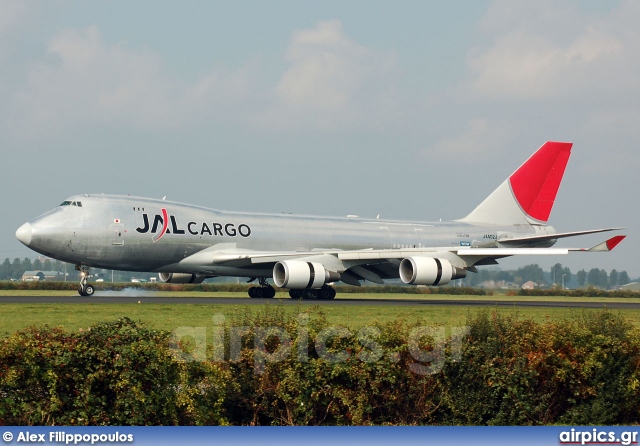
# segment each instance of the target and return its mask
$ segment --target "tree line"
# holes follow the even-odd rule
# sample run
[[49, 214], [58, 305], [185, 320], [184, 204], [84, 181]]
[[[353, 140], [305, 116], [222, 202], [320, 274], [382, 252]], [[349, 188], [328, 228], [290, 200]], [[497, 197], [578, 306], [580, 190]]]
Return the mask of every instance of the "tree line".
[[568, 288], [582, 288], [588, 286], [604, 289], [614, 289], [631, 282], [627, 271], [618, 271], [614, 268], [609, 272], [603, 269], [595, 268], [588, 270], [582, 269], [575, 273], [560, 263], [556, 263], [546, 272], [537, 264], [530, 264], [514, 270], [505, 270], [485, 268], [481, 268], [477, 274], [468, 274], [466, 278], [461, 281], [461, 286], [476, 287], [486, 282], [504, 282], [520, 286], [529, 281], [534, 282], [537, 287]]
[[[63, 274], [67, 273], [67, 281], [75, 281], [80, 279], [78, 273], [75, 269], [75, 265], [52, 259], [47, 258], [43, 260], [38, 259], [32, 260], [26, 256], [24, 259], [16, 258], [12, 261], [7, 257], [0, 266], [0, 280], [20, 280], [26, 271], [55, 271]], [[143, 278], [147, 279], [156, 273], [113, 271], [113, 280], [116, 282], [130, 282], [132, 278]], [[112, 271], [101, 269], [91, 269], [92, 281], [102, 277], [105, 282], [111, 282], [112, 278]]]
[[[605, 289], [613, 289], [631, 282], [628, 272], [613, 269], [609, 272], [603, 269], [593, 268], [588, 271], [583, 269], [573, 274], [569, 268], [557, 263], [546, 273], [538, 264], [530, 264], [514, 270], [505, 270], [486, 268], [480, 268], [477, 274], [470, 274], [460, 282], [462, 286], [475, 287], [489, 281], [510, 283], [520, 286], [525, 283], [531, 281], [539, 287], [572, 288], [581, 288], [589, 286]], [[74, 265], [51, 259], [35, 260], [25, 257], [24, 259], [16, 258], [12, 261], [7, 257], [0, 266], [0, 280], [19, 280], [26, 271], [57, 271], [64, 274], [65, 268], [68, 275], [67, 280], [76, 281], [77, 275]], [[132, 278], [144, 278], [148, 280], [153, 273], [130, 272], [116, 271], [113, 275], [114, 282], [130, 282]], [[92, 279], [103, 278], [105, 282], [110, 282], [112, 278], [111, 270], [92, 269]]]
[[[21, 278], [25, 271], [56, 271], [64, 273], [65, 269], [65, 264], [61, 261], [50, 259], [41, 260], [39, 259], [32, 260], [26, 256], [24, 259], [16, 258], [12, 261], [7, 257], [0, 266], [0, 280], [8, 280], [12, 279], [16, 280]], [[74, 265], [67, 264], [66, 268], [67, 272], [73, 272], [75, 268]]]

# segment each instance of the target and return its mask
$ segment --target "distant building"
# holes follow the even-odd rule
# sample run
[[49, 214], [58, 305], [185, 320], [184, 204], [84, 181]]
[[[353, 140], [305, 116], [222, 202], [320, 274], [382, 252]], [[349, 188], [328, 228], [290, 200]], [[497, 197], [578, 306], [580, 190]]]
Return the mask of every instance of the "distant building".
[[22, 281], [64, 281], [64, 273], [56, 271], [25, 271], [21, 278]]
[[538, 288], [538, 284], [532, 281], [528, 281], [523, 284], [521, 288], [525, 290], [529, 290]]
[[477, 285], [481, 288], [492, 289], [502, 289], [506, 290], [511, 289], [517, 289], [519, 286], [514, 283], [502, 280], [498, 281], [492, 280], [488, 280]]

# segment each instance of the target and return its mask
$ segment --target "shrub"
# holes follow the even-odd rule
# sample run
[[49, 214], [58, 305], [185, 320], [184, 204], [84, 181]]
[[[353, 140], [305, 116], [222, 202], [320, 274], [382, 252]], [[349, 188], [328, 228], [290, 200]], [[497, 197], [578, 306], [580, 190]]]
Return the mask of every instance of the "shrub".
[[151, 330], [127, 318], [115, 322], [99, 324], [75, 333], [67, 333], [59, 328], [31, 327], [0, 341], [0, 424], [29, 425], [106, 425], [191, 424], [226, 423], [220, 401], [228, 388], [233, 385], [228, 371], [213, 364], [181, 363], [173, 360], [169, 346], [170, 333]]
[[[371, 355], [377, 356], [371, 345], [362, 341], [365, 332], [342, 333], [344, 337], [334, 337], [327, 342], [327, 354], [318, 350], [316, 341], [320, 333], [330, 328], [320, 308], [306, 309], [301, 315], [287, 316], [280, 306], [267, 306], [257, 313], [241, 312], [230, 325], [248, 327], [239, 361], [229, 363], [241, 390], [233, 404], [238, 424], [315, 425], [345, 425], [422, 424], [436, 421], [433, 415], [436, 411], [441, 387], [435, 375], [418, 375], [413, 373], [408, 365], [415, 362], [408, 352], [407, 334], [416, 324], [407, 324], [402, 321], [370, 327], [376, 331], [368, 334], [377, 341], [376, 350], [385, 354], [376, 360]], [[254, 349], [253, 340], [261, 327], [281, 327], [291, 339], [291, 353], [281, 361], [265, 363], [263, 373], [256, 373], [255, 364], [256, 358], [261, 352]], [[268, 352], [272, 353], [282, 346], [269, 337], [266, 343]], [[333, 361], [330, 356], [343, 353], [349, 356], [343, 361]], [[298, 351], [304, 352], [305, 360], [299, 360]], [[398, 358], [391, 361], [389, 355]]]
[[511, 316], [505, 317], [484, 312], [469, 322], [470, 330], [460, 363], [447, 362], [443, 375], [448, 391], [446, 405], [448, 413], [444, 421], [454, 424], [495, 424], [499, 425], [564, 424], [625, 424], [637, 422], [640, 342], [632, 326], [621, 317], [607, 312], [586, 314], [578, 319], [543, 325]]
[[[1, 388], [6, 397], [0, 405], [1, 414], [16, 424], [51, 424], [82, 425], [129, 424], [173, 424], [177, 421], [175, 384], [178, 377], [178, 367], [166, 349], [157, 348], [168, 340], [168, 334], [146, 329], [126, 318], [115, 322], [96, 325], [87, 330], [69, 334], [46, 326], [42, 329], [30, 328], [5, 339], [0, 350], [0, 360], [5, 367], [0, 378]], [[159, 381], [175, 385], [163, 386], [156, 385]]]

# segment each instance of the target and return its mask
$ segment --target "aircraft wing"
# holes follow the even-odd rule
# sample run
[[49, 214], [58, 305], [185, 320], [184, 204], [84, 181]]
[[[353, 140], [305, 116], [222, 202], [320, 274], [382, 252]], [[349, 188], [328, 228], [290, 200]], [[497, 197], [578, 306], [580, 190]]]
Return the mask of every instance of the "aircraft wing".
[[590, 248], [489, 248], [455, 247], [415, 248], [393, 249], [336, 250], [293, 251], [289, 252], [275, 252], [249, 251], [245, 252], [231, 251], [221, 251], [214, 254], [211, 259], [216, 263], [221, 262], [237, 262], [257, 264], [268, 263], [274, 263], [285, 260], [309, 258], [329, 255], [343, 261], [378, 261], [382, 260], [401, 259], [413, 256], [424, 256], [431, 257], [446, 252], [453, 253], [462, 257], [480, 256], [485, 257], [504, 257], [520, 255], [565, 255], [571, 252], [595, 252], [610, 251], [622, 241], [626, 236], [620, 235], [609, 239]]
[[214, 247], [202, 251], [184, 259], [180, 264], [183, 268], [188, 268], [196, 272], [206, 272], [217, 266], [253, 269], [273, 268], [276, 263], [294, 260], [319, 263], [326, 269], [340, 274], [340, 280], [349, 284], [359, 286], [361, 280], [382, 284], [385, 279], [398, 278], [400, 262], [405, 259], [425, 257], [435, 259], [445, 259], [453, 266], [462, 270], [475, 271], [475, 266], [482, 265], [496, 264], [498, 259], [511, 256], [528, 255], [566, 255], [571, 252], [599, 252], [610, 251], [626, 237], [621, 235], [609, 239], [590, 248], [494, 248], [448, 247], [391, 249], [337, 250], [324, 250], [280, 252], [270, 252], [242, 250], [232, 248], [221, 250]]

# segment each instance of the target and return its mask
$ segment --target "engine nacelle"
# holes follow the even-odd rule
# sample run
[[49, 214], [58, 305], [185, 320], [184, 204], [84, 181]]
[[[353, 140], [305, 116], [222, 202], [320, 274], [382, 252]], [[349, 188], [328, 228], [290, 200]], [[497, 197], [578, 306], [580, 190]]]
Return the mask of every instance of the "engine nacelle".
[[466, 270], [452, 266], [448, 260], [428, 257], [417, 256], [403, 259], [400, 264], [399, 271], [401, 280], [406, 284], [421, 285], [443, 285], [447, 284], [452, 280], [466, 277]]
[[159, 278], [160, 282], [165, 283], [190, 283], [197, 284], [201, 283], [206, 279], [206, 275], [202, 275], [181, 273], [159, 273]]
[[296, 260], [281, 261], [276, 263], [273, 270], [273, 280], [277, 287], [293, 289], [320, 288], [326, 283], [332, 282], [340, 280], [340, 276], [338, 273], [326, 270], [321, 263]]

